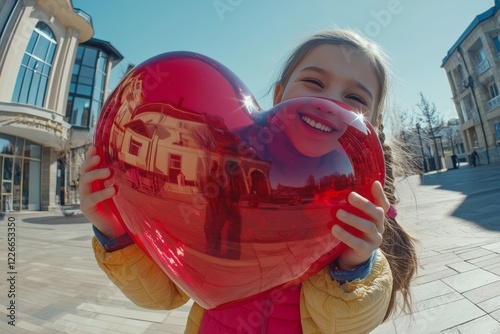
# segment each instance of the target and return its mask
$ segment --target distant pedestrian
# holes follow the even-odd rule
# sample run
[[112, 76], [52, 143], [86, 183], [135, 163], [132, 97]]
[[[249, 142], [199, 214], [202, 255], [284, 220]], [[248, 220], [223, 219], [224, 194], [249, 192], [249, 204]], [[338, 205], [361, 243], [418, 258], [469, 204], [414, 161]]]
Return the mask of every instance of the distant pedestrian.
[[479, 155], [478, 154], [476, 150], [474, 150], [471, 154], [470, 158], [472, 166], [474, 167], [476, 166], [476, 162], [477, 160], [477, 165], [479, 165], [480, 161]]

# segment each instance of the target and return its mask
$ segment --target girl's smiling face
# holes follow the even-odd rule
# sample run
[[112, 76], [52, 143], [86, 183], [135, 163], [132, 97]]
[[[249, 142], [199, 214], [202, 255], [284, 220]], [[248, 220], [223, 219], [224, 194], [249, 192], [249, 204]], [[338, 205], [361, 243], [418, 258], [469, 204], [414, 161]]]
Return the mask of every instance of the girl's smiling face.
[[[302, 97], [319, 97], [339, 101], [349, 106], [374, 124], [375, 120], [374, 110], [380, 95], [380, 87], [378, 78], [367, 57], [356, 49], [346, 46], [340, 46], [332, 44], [323, 44], [314, 48], [306, 54], [293, 71], [287, 83], [277, 85], [275, 90], [274, 99], [274, 105], [287, 100]], [[340, 117], [338, 113], [317, 108], [309, 108], [304, 116], [304, 108], [296, 108], [294, 117], [288, 117], [286, 123], [280, 126], [299, 152], [307, 156], [318, 157], [330, 152], [338, 147], [338, 139], [345, 130], [347, 124], [339, 124]], [[325, 125], [315, 129], [314, 123]], [[327, 130], [332, 127], [334, 131]]]

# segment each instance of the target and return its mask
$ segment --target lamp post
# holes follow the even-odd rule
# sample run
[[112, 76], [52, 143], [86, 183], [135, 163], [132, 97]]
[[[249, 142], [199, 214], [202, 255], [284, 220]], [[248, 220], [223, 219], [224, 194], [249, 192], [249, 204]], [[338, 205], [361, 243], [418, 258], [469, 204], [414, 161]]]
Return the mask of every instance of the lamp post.
[[470, 88], [476, 107], [477, 112], [484, 140], [486, 151], [486, 155], [488, 164], [490, 164], [489, 149], [486, 135], [482, 118], [478, 103], [476, 97], [474, 89], [474, 80], [472, 76], [471, 76], [466, 62], [461, 49], [459, 46], [457, 49], [464, 63], [465, 68], [467, 72], [468, 76], [467, 85], [466, 83], [465, 88]]
[[444, 157], [444, 149], [442, 140], [442, 136], [440, 135], [435, 137], [435, 138], [439, 139], [440, 144], [441, 148], [441, 155], [438, 156], [441, 158], [439, 161], [441, 169], [442, 167], [443, 169], [442, 163], [443, 159], [442, 158]]
[[423, 146], [421, 138], [420, 129], [420, 123], [418, 122], [416, 123], [416, 127], [418, 134], [418, 135], [421, 151], [423, 163], [423, 166], [424, 172], [427, 172], [428, 170], [426, 162], [425, 157]]

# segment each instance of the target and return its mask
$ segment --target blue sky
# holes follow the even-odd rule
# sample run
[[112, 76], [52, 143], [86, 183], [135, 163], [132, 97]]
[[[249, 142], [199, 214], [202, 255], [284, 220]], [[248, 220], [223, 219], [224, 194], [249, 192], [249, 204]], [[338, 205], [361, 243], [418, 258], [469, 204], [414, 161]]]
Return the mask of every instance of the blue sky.
[[94, 37], [109, 41], [126, 57], [113, 71], [111, 84], [116, 85], [129, 63], [138, 64], [160, 53], [181, 50], [198, 52], [214, 58], [235, 72], [251, 90], [262, 108], [267, 109], [272, 105], [272, 94], [267, 94], [289, 52], [303, 39], [316, 32], [333, 27], [350, 27], [358, 30], [379, 43], [390, 56], [393, 75], [390, 96], [391, 105], [403, 110], [413, 111], [419, 101], [419, 92], [423, 92], [445, 118], [456, 117], [452, 96], [445, 71], [440, 67], [447, 52], [476, 16], [494, 5], [494, 0], [352, 0], [348, 1], [332, 0], [252, 0], [155, 0], [133, 1], [73, 0], [73, 5], [92, 15], [95, 32]]

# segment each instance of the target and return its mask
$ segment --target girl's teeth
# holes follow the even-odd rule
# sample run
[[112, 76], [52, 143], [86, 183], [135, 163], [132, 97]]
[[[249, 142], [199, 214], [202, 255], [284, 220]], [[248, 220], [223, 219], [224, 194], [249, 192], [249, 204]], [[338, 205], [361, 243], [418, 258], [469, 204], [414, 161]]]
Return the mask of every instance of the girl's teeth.
[[310, 126], [316, 129], [326, 132], [331, 132], [332, 130], [331, 128], [312, 119], [306, 116], [303, 116], [302, 119], [305, 122]]

